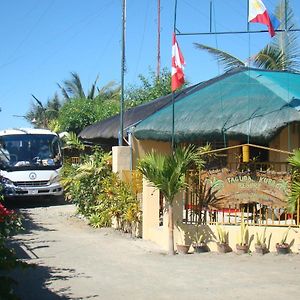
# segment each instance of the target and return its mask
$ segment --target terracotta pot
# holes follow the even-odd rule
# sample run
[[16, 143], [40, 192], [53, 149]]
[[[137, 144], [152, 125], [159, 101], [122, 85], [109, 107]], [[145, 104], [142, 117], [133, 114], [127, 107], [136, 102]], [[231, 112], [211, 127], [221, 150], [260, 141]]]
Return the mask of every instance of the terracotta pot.
[[202, 243], [200, 244], [193, 244], [194, 252], [197, 253], [201, 253], [208, 252], [209, 250], [208, 246], [206, 244]]
[[189, 250], [190, 246], [191, 245], [181, 245], [177, 244], [176, 246], [177, 248], [177, 252], [180, 254], [187, 254]]
[[267, 253], [268, 251], [268, 249], [266, 245], [261, 245], [255, 244], [255, 252], [258, 254], [262, 254], [262, 255]]
[[283, 243], [285, 244], [281, 244], [277, 243], [276, 245], [276, 249], [278, 254], [287, 254], [291, 251], [290, 250], [289, 244]]
[[236, 244], [236, 250], [237, 254], [244, 254], [248, 253], [249, 247], [250, 246], [246, 244], [244, 245]]
[[219, 243], [217, 244], [218, 250], [218, 252], [223, 253], [227, 253], [232, 251], [232, 250], [228, 244], [226, 243]]

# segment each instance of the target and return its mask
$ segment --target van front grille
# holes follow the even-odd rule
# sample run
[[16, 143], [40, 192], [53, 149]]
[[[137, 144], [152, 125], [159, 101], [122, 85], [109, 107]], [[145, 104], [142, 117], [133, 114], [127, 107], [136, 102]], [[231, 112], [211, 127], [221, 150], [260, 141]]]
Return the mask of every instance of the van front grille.
[[13, 183], [15, 184], [13, 185], [21, 187], [26, 187], [47, 186], [48, 182], [49, 181], [18, 181]]

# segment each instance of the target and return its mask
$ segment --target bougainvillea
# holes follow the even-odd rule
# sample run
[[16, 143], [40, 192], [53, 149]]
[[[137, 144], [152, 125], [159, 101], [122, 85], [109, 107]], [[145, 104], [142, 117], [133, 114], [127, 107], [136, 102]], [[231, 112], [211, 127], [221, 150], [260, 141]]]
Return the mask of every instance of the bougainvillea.
[[[0, 299], [18, 299], [14, 293], [13, 287], [16, 282], [10, 277], [5, 275], [9, 271], [16, 268], [22, 267], [26, 267], [28, 265], [26, 263], [18, 260], [13, 250], [7, 247], [7, 241], [10, 236], [17, 232], [21, 229], [21, 218], [15, 211], [8, 209], [0, 202]], [[1, 201], [1, 195], [0, 198]]]
[[0, 205], [0, 238], [5, 238], [11, 235], [17, 231], [21, 228], [21, 221], [20, 216], [18, 216], [15, 212], [15, 211], [7, 209], [1, 202]]

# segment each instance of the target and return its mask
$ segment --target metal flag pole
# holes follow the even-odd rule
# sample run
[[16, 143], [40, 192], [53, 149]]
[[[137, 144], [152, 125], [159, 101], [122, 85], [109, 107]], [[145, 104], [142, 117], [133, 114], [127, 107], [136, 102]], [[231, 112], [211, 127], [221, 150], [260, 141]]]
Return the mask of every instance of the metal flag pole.
[[123, 0], [122, 5], [122, 41], [121, 68], [121, 85], [120, 106], [120, 125], [118, 141], [118, 145], [121, 146], [123, 145], [124, 125], [124, 86], [125, 66], [125, 43], [126, 23], [126, 0]]
[[[172, 151], [174, 154], [175, 146], [175, 105], [174, 92], [172, 89], [172, 128], [171, 139]], [[176, 26], [177, 8], [177, 0], [175, 0], [174, 15], [174, 21], [173, 32], [175, 35], [175, 39], [176, 37]]]
[[157, 16], [158, 20], [157, 29], [157, 74], [157, 78], [161, 77], [160, 76], [160, 66], [161, 62], [160, 45], [160, 15], [161, 7], [160, 0], [158, 0], [157, 5]]

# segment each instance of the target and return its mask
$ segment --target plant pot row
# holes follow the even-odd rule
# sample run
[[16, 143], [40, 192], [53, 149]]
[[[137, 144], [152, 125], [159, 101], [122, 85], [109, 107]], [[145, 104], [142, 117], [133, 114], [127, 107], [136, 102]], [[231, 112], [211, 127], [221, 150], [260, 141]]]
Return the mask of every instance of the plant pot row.
[[[200, 253], [209, 252], [210, 250], [208, 246], [204, 243], [202, 244], [192, 244], [195, 253]], [[286, 254], [290, 253], [290, 249], [289, 244], [281, 244], [277, 243], [276, 246], [276, 250], [278, 254]], [[232, 248], [226, 243], [219, 243], [217, 244], [218, 252], [221, 253], [225, 253], [232, 252]], [[236, 250], [237, 254], [244, 254], [249, 252], [249, 245], [243, 245], [237, 244], [236, 246]], [[269, 251], [266, 245], [257, 245], [256, 243], [255, 248], [255, 252], [259, 254], [265, 254], [269, 252]], [[181, 245], [177, 244], [177, 252], [180, 254], [187, 254], [190, 248], [190, 245]]]

